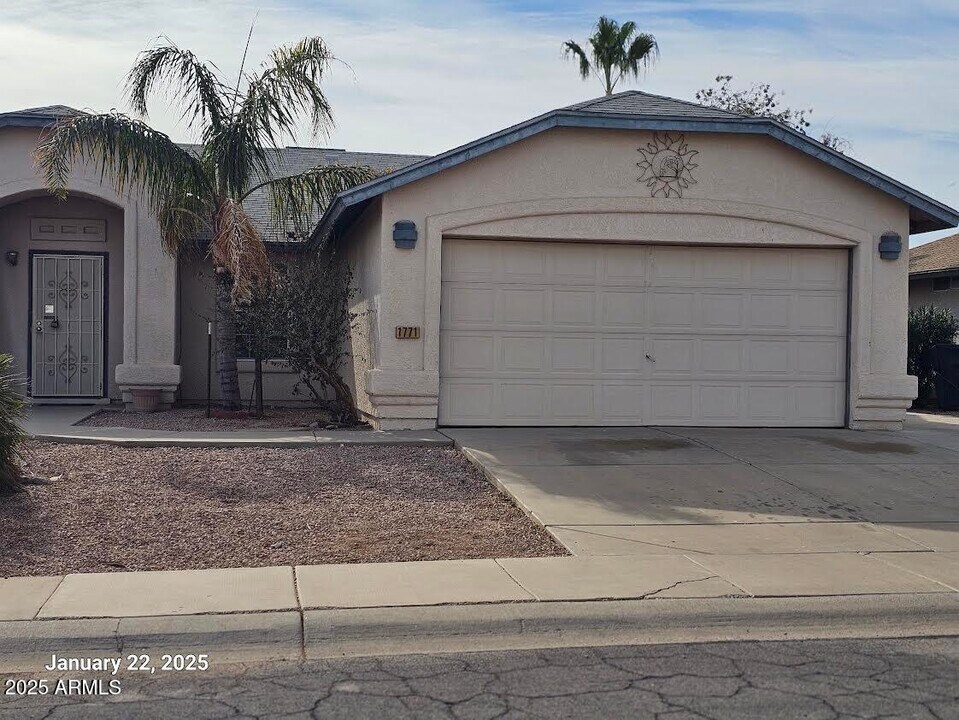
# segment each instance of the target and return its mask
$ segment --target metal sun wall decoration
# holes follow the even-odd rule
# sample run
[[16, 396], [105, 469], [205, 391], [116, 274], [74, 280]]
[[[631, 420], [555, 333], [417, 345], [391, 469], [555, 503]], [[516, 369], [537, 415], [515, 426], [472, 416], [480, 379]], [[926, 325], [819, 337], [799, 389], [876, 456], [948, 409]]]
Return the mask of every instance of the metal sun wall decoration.
[[661, 135], [657, 133], [653, 137], [653, 142], [647, 144], [646, 148], [638, 148], [644, 159], [636, 165], [643, 170], [643, 174], [638, 180], [645, 183], [651, 190], [651, 197], [682, 197], [682, 191], [696, 182], [691, 172], [699, 166], [691, 161], [699, 153], [689, 149], [682, 134], [674, 138], [668, 133]]

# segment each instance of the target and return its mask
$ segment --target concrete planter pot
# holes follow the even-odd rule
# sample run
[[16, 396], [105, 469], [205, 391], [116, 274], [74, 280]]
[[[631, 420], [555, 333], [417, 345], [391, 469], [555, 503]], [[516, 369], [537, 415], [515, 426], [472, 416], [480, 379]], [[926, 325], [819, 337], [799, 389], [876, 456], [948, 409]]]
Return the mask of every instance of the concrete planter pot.
[[142, 413], [156, 412], [159, 406], [161, 391], [158, 389], [133, 389], [130, 391], [132, 399], [131, 411]]

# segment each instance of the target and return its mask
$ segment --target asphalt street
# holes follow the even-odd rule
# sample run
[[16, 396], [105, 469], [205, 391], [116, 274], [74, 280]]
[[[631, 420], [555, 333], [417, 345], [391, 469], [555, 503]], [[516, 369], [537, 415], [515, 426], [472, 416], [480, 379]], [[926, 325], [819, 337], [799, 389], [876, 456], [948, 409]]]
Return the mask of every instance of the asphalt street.
[[3, 678], [5, 688], [10, 680], [48, 679], [51, 695], [30, 697], [2, 696], [0, 718], [22, 720], [179, 718], [197, 720], [220, 718], [380, 718], [550, 718], [648, 718], [686, 720], [693, 718], [912, 718], [934, 720], [959, 719], [959, 638], [924, 639], [748, 642], [561, 649], [347, 659], [216, 667], [215, 658], [209, 671], [151, 676], [98, 676], [120, 681], [120, 694], [100, 697], [52, 695], [56, 679], [96, 677], [79, 672]]

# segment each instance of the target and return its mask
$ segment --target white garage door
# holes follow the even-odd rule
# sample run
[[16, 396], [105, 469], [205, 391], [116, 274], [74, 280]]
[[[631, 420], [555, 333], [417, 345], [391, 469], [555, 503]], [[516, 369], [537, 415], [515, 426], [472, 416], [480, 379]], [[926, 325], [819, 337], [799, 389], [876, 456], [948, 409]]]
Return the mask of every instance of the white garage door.
[[846, 294], [848, 253], [844, 250], [724, 248], [531, 242], [450, 239], [443, 242], [439, 422], [446, 425], [622, 425], [839, 426], [844, 422], [846, 363]]

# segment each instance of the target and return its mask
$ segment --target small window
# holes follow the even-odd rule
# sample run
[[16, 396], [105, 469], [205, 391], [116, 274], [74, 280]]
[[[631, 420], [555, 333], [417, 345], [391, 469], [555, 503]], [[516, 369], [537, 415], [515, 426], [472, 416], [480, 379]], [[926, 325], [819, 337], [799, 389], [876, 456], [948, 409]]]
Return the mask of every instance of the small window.
[[948, 277], [940, 277], [936, 278], [933, 278], [933, 291], [939, 292], [940, 291], [946, 291], [951, 289], [951, 282], [952, 278]]

